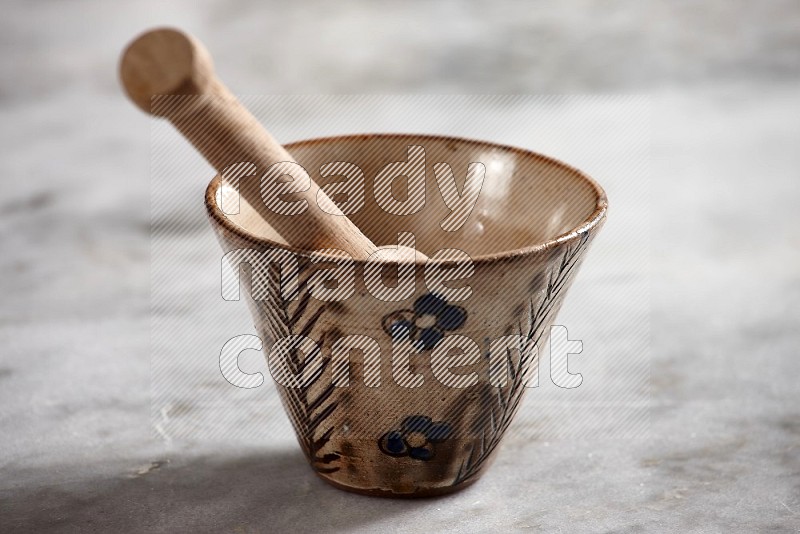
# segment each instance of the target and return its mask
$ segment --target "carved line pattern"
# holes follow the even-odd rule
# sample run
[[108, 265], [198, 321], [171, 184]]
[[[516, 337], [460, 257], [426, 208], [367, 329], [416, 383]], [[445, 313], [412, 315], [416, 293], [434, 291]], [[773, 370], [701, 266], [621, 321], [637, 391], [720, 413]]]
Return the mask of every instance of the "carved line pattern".
[[[511, 382], [506, 391], [488, 384], [483, 398], [485, 404], [483, 413], [487, 414], [488, 422], [481, 421], [483, 428], [480, 432], [480, 443], [471, 447], [468, 457], [463, 461], [452, 484], [454, 486], [462, 483], [479, 473], [483, 465], [498, 445], [518, 408], [525, 389], [525, 379], [532, 363], [531, 350], [524, 350], [520, 355], [518, 363], [514, 365], [510, 354], [507, 353], [508, 371]], [[550, 270], [544, 295], [537, 305], [532, 297], [529, 302], [528, 325], [526, 339], [536, 347], [547, 331], [545, 327], [585, 250], [589, 240], [589, 232], [585, 232], [581, 237], [579, 242], [565, 251], [560, 262]], [[516, 327], [519, 334], [526, 332], [521, 322]], [[487, 347], [485, 358], [489, 361], [490, 355]], [[526, 349], [532, 346], [526, 344]]]
[[[316, 351], [303, 357], [297, 349], [291, 350], [288, 363], [290, 371], [297, 376], [305, 376], [304, 369], [318, 358], [322, 358], [322, 362], [300, 388], [280, 387], [283, 393], [282, 398], [291, 415], [290, 419], [302, 448], [314, 470], [320, 473], [333, 473], [341, 468], [335, 464], [342, 457], [338, 451], [324, 452], [335, 429], [331, 424], [326, 427], [326, 422], [340, 404], [334, 398], [335, 386], [332, 382], [322, 389], [315, 387], [329, 366], [331, 360], [320, 354], [328, 330], [320, 332]], [[326, 311], [326, 305], [321, 305], [312, 312], [309, 308], [311, 293], [307, 290], [309, 276], [304, 276], [307, 270], [301, 261], [299, 282], [296, 292], [283, 299], [281, 294], [279, 270], [273, 266], [269, 266], [268, 302], [256, 302], [261, 316], [267, 318], [267, 325], [276, 340], [294, 334], [314, 339], [314, 331]]]

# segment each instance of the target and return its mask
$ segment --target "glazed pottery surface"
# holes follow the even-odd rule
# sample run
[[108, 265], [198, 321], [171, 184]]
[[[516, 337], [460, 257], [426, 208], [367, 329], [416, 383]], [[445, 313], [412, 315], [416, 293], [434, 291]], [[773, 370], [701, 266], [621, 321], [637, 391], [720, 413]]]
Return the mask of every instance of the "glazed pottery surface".
[[[321, 186], [342, 180], [341, 175], [320, 176], [319, 168], [328, 162], [354, 162], [363, 172], [363, 206], [348, 217], [377, 245], [398, 245], [398, 232], [412, 232], [417, 248], [431, 258], [428, 263], [458, 271], [464, 264], [435, 255], [441, 249], [458, 249], [471, 257], [472, 276], [452, 283], [452, 288], [469, 286], [471, 293], [466, 299], [451, 300], [428, 288], [425, 263], [409, 264], [415, 279], [415, 291], [399, 302], [373, 297], [364, 281], [365, 262], [353, 262], [355, 288], [350, 298], [329, 302], [312, 297], [308, 282], [320, 268], [319, 256], [292, 248], [243, 200], [236, 215], [226, 215], [218, 206], [220, 198], [236, 192], [218, 177], [207, 188], [206, 201], [209, 217], [224, 250], [291, 251], [298, 260], [298, 285], [287, 285], [276, 266], [249, 259], [252, 277], [242, 276], [243, 298], [247, 299], [267, 355], [278, 340], [301, 335], [312, 340], [317, 348], [291, 350], [289, 369], [304, 379], [299, 384], [275, 384], [312, 469], [331, 484], [353, 491], [385, 496], [425, 496], [449, 492], [475, 482], [491, 462], [527, 388], [525, 383], [538, 373], [537, 349], [542, 352], [552, 323], [590, 243], [603, 224], [607, 205], [602, 189], [582, 173], [558, 161], [528, 151], [489, 143], [455, 138], [414, 135], [361, 135], [302, 141], [286, 148]], [[381, 208], [373, 193], [374, 178], [388, 164], [407, 160], [409, 145], [425, 148], [425, 207], [414, 214], [395, 215]], [[453, 232], [443, 228], [442, 222], [451, 212], [440, 191], [433, 165], [448, 162], [461, 191], [469, 163], [480, 162], [485, 166], [485, 181], [467, 221]], [[334, 356], [338, 341], [357, 335], [364, 341], [349, 344], [349, 365], [343, 366]], [[411, 347], [403, 372], [398, 372], [393, 354]], [[398, 283], [397, 266], [384, 269], [387, 287]], [[520, 341], [515, 350], [494, 341], [512, 336]], [[250, 296], [254, 284], [263, 284], [267, 294], [262, 299]], [[436, 367], [450, 357], [449, 379]], [[412, 193], [393, 189], [393, 196], [400, 200]]]

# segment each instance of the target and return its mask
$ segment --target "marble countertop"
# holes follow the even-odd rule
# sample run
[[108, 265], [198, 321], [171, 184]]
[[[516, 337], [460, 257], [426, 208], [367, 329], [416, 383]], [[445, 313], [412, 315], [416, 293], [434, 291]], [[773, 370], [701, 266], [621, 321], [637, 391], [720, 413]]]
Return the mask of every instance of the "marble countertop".
[[[0, 285], [0, 532], [104, 531], [367, 532], [401, 529], [407, 532], [525, 530], [583, 532], [800, 531], [800, 309], [800, 212], [797, 208], [800, 160], [800, 9], [795, 2], [776, 0], [752, 6], [724, 1], [537, 4], [344, 2], [200, 2], [116, 4], [106, 2], [14, 3], [4, 7], [0, 100], [4, 194], [0, 204]], [[176, 136], [166, 138], [120, 94], [115, 72], [118, 53], [132, 36], [148, 26], [177, 25], [201, 37], [214, 53], [220, 74], [239, 94], [646, 94], [647, 112], [631, 123], [639, 128], [592, 145], [580, 137], [548, 136], [541, 128], [502, 130], [503, 110], [482, 107], [482, 121], [368, 115], [363, 122], [341, 113], [315, 122], [301, 106], [273, 120], [281, 141], [381, 127], [473, 136], [528, 146], [573, 162], [598, 177], [609, 192], [617, 223], [596, 244], [561, 316], [584, 335], [586, 365], [600, 365], [613, 378], [616, 364], [638, 361], [635, 427], [613, 414], [601, 425], [614, 431], [530, 432], [524, 424], [537, 414], [533, 396], [484, 479], [462, 492], [438, 499], [405, 501], [361, 497], [334, 489], [312, 476], [270, 389], [246, 397], [227, 388], [213, 390], [213, 409], [192, 401], [165, 410], [151, 390], [151, 196], [154, 142], [185, 151], [186, 169], [173, 182], [179, 193], [174, 207], [193, 217], [204, 184], [191, 176], [210, 171]], [[191, 253], [214, 239], [201, 219], [169, 236]], [[175, 305], [176, 319], [199, 331], [204, 307], [188, 299]], [[199, 362], [183, 383], [205, 380]], [[200, 281], [203, 256], [188, 253]], [[618, 120], [613, 107], [595, 107], [610, 121]], [[186, 422], [186, 426], [158, 426], [159, 419]], [[177, 354], [178, 362], [192, 363], [192, 354]], [[231, 316], [247, 323], [246, 309]], [[629, 317], [645, 319], [630, 329]]]

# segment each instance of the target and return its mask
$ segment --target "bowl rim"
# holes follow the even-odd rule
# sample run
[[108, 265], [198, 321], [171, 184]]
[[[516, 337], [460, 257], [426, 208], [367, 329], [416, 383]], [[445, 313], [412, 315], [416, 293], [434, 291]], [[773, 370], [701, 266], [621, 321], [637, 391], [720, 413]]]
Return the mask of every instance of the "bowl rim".
[[[582, 171], [558, 159], [515, 146], [463, 137], [446, 135], [403, 133], [370, 133], [337, 135], [312, 138], [295, 141], [284, 145], [289, 153], [294, 148], [345, 140], [352, 141], [362, 141], [393, 138], [397, 139], [449, 141], [498, 149], [523, 155], [557, 166], [588, 184], [595, 194], [595, 209], [581, 223], [567, 231], [545, 241], [515, 249], [474, 256], [470, 255], [471, 262], [475, 264], [497, 262], [535, 254], [557, 247], [566, 242], [577, 239], [598, 226], [606, 216], [608, 208], [608, 201], [604, 190], [595, 180]], [[228, 231], [247, 242], [257, 245], [266, 245], [308, 257], [313, 251], [279, 243], [252, 233], [231, 221], [220, 209], [216, 201], [216, 192], [221, 183], [221, 177], [218, 173], [209, 183], [205, 192], [205, 204], [209, 217]], [[427, 261], [445, 265], [458, 263], [458, 260], [443, 259], [429, 260]], [[357, 265], [367, 260], [354, 260]], [[338, 256], [331, 256], [332, 260]]]

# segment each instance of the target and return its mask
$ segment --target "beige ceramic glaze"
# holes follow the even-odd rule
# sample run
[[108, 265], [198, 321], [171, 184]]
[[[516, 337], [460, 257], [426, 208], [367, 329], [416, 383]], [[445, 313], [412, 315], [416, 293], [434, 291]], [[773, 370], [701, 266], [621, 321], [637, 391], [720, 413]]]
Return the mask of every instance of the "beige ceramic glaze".
[[[588, 247], [604, 221], [607, 203], [602, 189], [584, 174], [555, 160], [515, 148], [462, 139], [411, 135], [366, 135], [304, 141], [285, 147], [321, 186], [341, 178], [322, 179], [317, 171], [325, 162], [345, 161], [357, 164], [366, 174], [366, 206], [349, 218], [377, 245], [397, 244], [397, 232], [413, 232], [417, 247], [429, 257], [442, 248], [461, 249], [473, 259], [474, 274], [465, 282], [473, 289], [470, 298], [450, 303], [426, 289], [423, 264], [417, 263], [415, 295], [401, 302], [385, 302], [370, 295], [363, 281], [364, 262], [356, 262], [356, 294], [342, 302], [322, 302], [311, 297], [306, 283], [315, 270], [307, 252], [293, 249], [244, 201], [238, 215], [225, 216], [215, 201], [230, 188], [217, 178], [207, 187], [206, 202], [210, 219], [224, 250], [251, 249], [263, 252], [280, 247], [297, 253], [300, 267], [300, 289], [288, 299], [281, 296], [276, 271], [253, 273], [270, 279], [268, 299], [248, 301], [267, 353], [276, 339], [302, 333], [319, 345], [318, 371], [303, 388], [277, 386], [300, 443], [315, 473], [340, 488], [377, 495], [398, 496], [436, 495], [459, 489], [477, 480], [490, 463], [524, 393], [524, 382], [539, 364], [530, 348], [534, 341], [540, 349]], [[381, 211], [372, 194], [372, 180], [387, 163], [405, 161], [409, 144], [425, 147], [427, 185], [424, 210], [401, 217]], [[439, 223], [451, 212], [442, 200], [432, 168], [438, 161], [450, 164], [461, 189], [468, 163], [481, 162], [486, 166], [486, 177], [476, 205], [465, 225], [453, 233], [443, 230]], [[453, 374], [477, 373], [477, 383], [466, 387], [448, 387], [435, 377], [430, 358], [438, 341], [457, 335], [469, 337], [478, 346], [481, 357], [453, 370]], [[352, 351], [348, 385], [342, 388], [333, 383], [331, 349], [338, 339], [355, 334], [372, 337], [380, 347], [380, 386], [365, 385], [365, 361], [360, 351]], [[531, 342], [521, 351], [509, 351], [506, 386], [498, 387], [489, 380], [490, 342], [508, 335], [520, 335]], [[409, 343], [420, 350], [410, 357], [409, 370], [424, 377], [422, 385], [412, 388], [393, 379], [393, 336], [396, 344]], [[299, 373], [312, 360], [295, 351], [291, 367]], [[243, 277], [244, 294], [250, 291], [249, 278]], [[375, 385], [374, 372], [368, 378]]]

